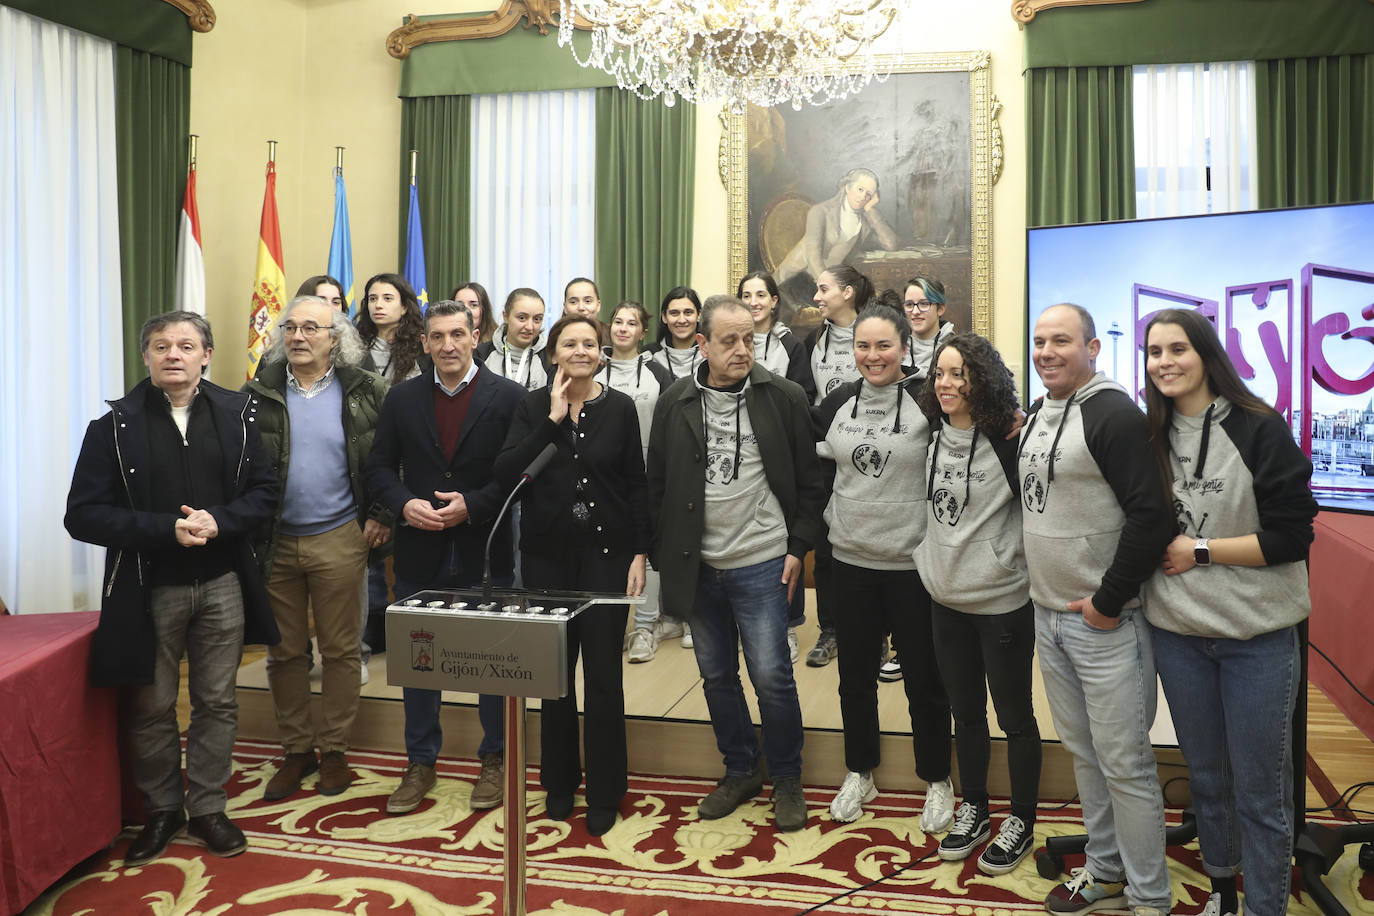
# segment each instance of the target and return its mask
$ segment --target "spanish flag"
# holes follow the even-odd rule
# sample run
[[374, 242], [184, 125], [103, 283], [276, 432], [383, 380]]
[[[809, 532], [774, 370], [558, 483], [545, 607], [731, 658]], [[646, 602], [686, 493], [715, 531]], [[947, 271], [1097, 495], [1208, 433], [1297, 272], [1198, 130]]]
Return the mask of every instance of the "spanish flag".
[[254, 377], [260, 359], [267, 346], [266, 332], [281, 312], [286, 300], [283, 256], [275, 195], [276, 177], [274, 160], [269, 160], [266, 169], [266, 186], [262, 211], [249, 332], [249, 361], [247, 375], [249, 379]]

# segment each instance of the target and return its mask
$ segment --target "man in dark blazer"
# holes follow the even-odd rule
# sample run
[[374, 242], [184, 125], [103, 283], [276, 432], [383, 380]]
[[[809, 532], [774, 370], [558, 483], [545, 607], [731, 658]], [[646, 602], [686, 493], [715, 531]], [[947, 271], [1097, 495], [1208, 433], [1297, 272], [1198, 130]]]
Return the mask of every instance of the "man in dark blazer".
[[[467, 307], [447, 299], [430, 305], [426, 314], [424, 348], [435, 368], [394, 387], [384, 402], [367, 468], [368, 491], [398, 519], [394, 541], [395, 594], [400, 598], [427, 588], [465, 588], [481, 583], [485, 545], [495, 517], [507, 494], [492, 476], [493, 462], [505, 439], [513, 412], [525, 394], [524, 387], [487, 370], [471, 358], [480, 334]], [[416, 809], [436, 782], [435, 765], [442, 746], [440, 691], [405, 687], [404, 691], [405, 735], [409, 764], [400, 785], [388, 799], [387, 813], [402, 814]], [[478, 713], [484, 735], [477, 753], [483, 766], [469, 803], [473, 809], [495, 808], [502, 803], [504, 742], [501, 697], [481, 695]], [[494, 541], [492, 556], [493, 581], [509, 586], [513, 571], [512, 539], [506, 521]]]

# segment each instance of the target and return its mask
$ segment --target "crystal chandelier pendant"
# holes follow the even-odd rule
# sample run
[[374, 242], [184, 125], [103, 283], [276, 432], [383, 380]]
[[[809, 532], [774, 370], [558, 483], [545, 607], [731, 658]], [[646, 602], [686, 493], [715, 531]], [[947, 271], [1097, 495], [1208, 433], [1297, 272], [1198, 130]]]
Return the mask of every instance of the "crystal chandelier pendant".
[[618, 86], [646, 100], [659, 97], [670, 107], [680, 98], [696, 104], [721, 103], [740, 113], [750, 104], [768, 108], [788, 101], [794, 109], [841, 99], [888, 75], [872, 51], [872, 44], [893, 24], [900, 0], [708, 0], [696, 4], [687, 0], [560, 0], [559, 45], [572, 46], [575, 18], [591, 24], [591, 46], [585, 60], [573, 46], [574, 57], [581, 66], [599, 69], [613, 76]]

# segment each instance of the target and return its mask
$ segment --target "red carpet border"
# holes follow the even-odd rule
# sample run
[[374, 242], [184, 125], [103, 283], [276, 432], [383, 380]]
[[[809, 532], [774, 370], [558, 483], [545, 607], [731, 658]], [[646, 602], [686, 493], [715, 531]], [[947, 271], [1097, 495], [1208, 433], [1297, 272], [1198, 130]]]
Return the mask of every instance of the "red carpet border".
[[[698, 821], [695, 804], [714, 784], [704, 780], [632, 776], [620, 823], [600, 839], [587, 834], [582, 799], [569, 822], [549, 821], [533, 767], [527, 798], [529, 825], [527, 911], [540, 916], [733, 916], [799, 913], [928, 855], [911, 869], [824, 907], [826, 913], [992, 916], [1044, 912], [1041, 901], [1054, 882], [1039, 878], [1030, 859], [1011, 874], [994, 879], [980, 874], [973, 863], [942, 863], [934, 854], [935, 841], [918, 830], [919, 793], [884, 791], [857, 823], [837, 824], [827, 815], [834, 788], [807, 789], [810, 817], [804, 830], [783, 835], [771, 827], [771, 802], [763, 796], [721, 821]], [[247, 854], [220, 860], [183, 835], [163, 857], [138, 869], [121, 867], [130, 834], [126, 834], [81, 874], [54, 888], [26, 911], [26, 916], [157, 914], [185, 916], [324, 916], [475, 916], [502, 913], [502, 810], [475, 812], [467, 806], [478, 764], [462, 760], [441, 760], [439, 784], [421, 808], [406, 817], [387, 817], [381, 810], [405, 767], [404, 755], [357, 751], [349, 756], [358, 778], [347, 792], [330, 798], [317, 794], [311, 776], [300, 793], [275, 804], [261, 800], [280, 748], [246, 740], [237, 744], [228, 812], [250, 837]], [[1194, 845], [1170, 852], [1176, 915], [1197, 913], [1209, 891]], [[1328, 884], [1354, 913], [1374, 913], [1374, 881], [1357, 869], [1353, 847], [1328, 878]], [[1078, 808], [1045, 809], [1036, 828], [1037, 837], [1081, 832]], [[1316, 908], [1295, 896], [1288, 913], [1317, 916]]]

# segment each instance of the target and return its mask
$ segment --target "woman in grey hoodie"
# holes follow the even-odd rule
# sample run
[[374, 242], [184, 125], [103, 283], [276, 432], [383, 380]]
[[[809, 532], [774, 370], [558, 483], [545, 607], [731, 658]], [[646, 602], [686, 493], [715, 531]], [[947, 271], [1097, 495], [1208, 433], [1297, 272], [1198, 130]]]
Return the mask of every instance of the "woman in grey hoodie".
[[937, 853], [945, 861], [962, 861], [991, 836], [987, 774], [991, 757], [986, 709], [988, 692], [1006, 737], [1012, 801], [1011, 812], [977, 860], [978, 869], [993, 876], [1011, 872], [1033, 847], [1042, 747], [1032, 704], [1032, 664], [1035, 644], [1034, 621], [1022, 535], [1020, 491], [1017, 480], [1017, 440], [1007, 435], [1017, 427], [1018, 404], [1013, 375], [989, 340], [968, 332], [952, 336], [936, 350], [933, 373], [919, 391], [918, 402], [939, 429], [931, 444], [927, 484], [928, 517], [925, 536], [916, 552], [917, 565], [932, 598], [932, 626], [941, 674], [951, 702], [964, 799]]
[[863, 311], [850, 327], [860, 379], [838, 385], [813, 413], [820, 457], [835, 462], [834, 486], [824, 514], [833, 561], [832, 595], [844, 602], [843, 612], [835, 615], [839, 665], [839, 692], [848, 774], [830, 807], [833, 820], [855, 821], [878, 792], [871, 772], [879, 763], [877, 680], [880, 647], [887, 632], [909, 668], [903, 684], [911, 718], [916, 774], [929, 784], [920, 827], [929, 834], [946, 830], [953, 816], [953, 791], [949, 781], [951, 741], [950, 714], [932, 645], [929, 598], [912, 556], [926, 529], [925, 469], [930, 430], [901, 365], [912, 330], [901, 312], [880, 304]]
[[1247, 916], [1279, 916], [1287, 911], [1294, 834], [1292, 720], [1301, 669], [1297, 625], [1311, 614], [1306, 562], [1317, 508], [1310, 490], [1311, 460], [1299, 450], [1283, 417], [1244, 386], [1208, 320], [1194, 310], [1162, 310], [1146, 328], [1146, 403], [1151, 436], [1162, 480], [1172, 494], [1178, 532], [1145, 590], [1145, 615], [1151, 626], [1156, 664], [1187, 764], [1203, 864], [1214, 885], [1207, 914], [1239, 914], [1236, 876], [1243, 860]]
[[496, 374], [520, 383], [528, 390], [538, 389], [549, 382], [545, 351], [546, 338], [543, 325], [545, 304], [538, 292], [530, 288], [517, 288], [508, 294], [503, 311], [503, 321], [489, 342], [480, 343], [474, 353], [474, 359]]

